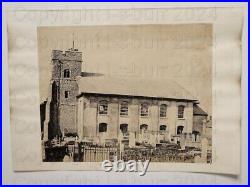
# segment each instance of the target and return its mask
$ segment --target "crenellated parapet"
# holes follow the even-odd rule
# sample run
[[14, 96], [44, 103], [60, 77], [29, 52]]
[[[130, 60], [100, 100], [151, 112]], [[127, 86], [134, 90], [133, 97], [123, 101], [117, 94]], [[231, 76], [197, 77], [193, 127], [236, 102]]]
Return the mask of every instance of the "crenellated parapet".
[[80, 52], [76, 49], [72, 49], [65, 51], [66, 52], [59, 50], [52, 50], [52, 60], [68, 61], [77, 61], [81, 62], [82, 60], [82, 52]]

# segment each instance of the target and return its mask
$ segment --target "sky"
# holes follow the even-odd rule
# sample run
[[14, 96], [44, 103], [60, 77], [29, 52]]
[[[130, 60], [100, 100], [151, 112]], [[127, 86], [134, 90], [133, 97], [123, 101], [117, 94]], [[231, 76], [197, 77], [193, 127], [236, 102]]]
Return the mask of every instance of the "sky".
[[171, 24], [169, 25], [166, 24], [162, 25], [118, 25], [63, 27], [38, 27], [38, 46], [40, 102], [47, 99], [52, 67], [51, 58], [51, 52], [56, 49], [64, 51], [72, 47], [74, 42], [74, 47], [83, 53], [83, 60], [82, 71], [100, 73], [113, 76], [120, 76], [153, 78], [173, 79], [200, 101], [200, 105], [210, 116], [212, 113], [212, 60], [213, 32], [211, 24]]

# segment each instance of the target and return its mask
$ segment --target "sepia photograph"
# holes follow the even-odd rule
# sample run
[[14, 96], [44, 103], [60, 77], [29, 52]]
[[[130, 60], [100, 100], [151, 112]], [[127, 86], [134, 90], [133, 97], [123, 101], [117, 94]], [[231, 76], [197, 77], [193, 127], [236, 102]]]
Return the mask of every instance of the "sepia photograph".
[[16, 184], [97, 185], [104, 184], [159, 185], [248, 184], [248, 143], [247, 89], [248, 65], [248, 3], [145, 3], [124, 2], [120, 3], [86, 3], [82, 2], [40, 3], [6, 3], [2, 5], [3, 16], [2, 23], [3, 82], [2, 145], [3, 184]]
[[164, 25], [120, 25], [65, 27], [38, 27], [37, 32], [38, 42], [41, 138], [42, 162], [102, 162], [107, 159], [112, 162], [116, 159], [127, 162], [131, 160], [138, 161], [163, 162], [180, 163], [197, 163], [212, 164], [212, 65], [213, 29], [212, 24], [166, 24]]

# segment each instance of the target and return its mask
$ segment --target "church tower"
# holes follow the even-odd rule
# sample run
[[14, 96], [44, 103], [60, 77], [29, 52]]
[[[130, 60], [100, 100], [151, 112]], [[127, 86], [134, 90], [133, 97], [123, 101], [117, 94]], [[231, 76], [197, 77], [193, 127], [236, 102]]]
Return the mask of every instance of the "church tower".
[[64, 52], [59, 50], [52, 50], [52, 71], [51, 86], [50, 84], [51, 90], [51, 94], [48, 100], [50, 104], [49, 117], [50, 115], [48, 126], [48, 140], [56, 136], [69, 135], [73, 135], [77, 133], [76, 112], [76, 97], [78, 93], [78, 86], [76, 80], [77, 76], [81, 76], [82, 58], [82, 52], [80, 52], [76, 49], [74, 49], [74, 44], [72, 48]]

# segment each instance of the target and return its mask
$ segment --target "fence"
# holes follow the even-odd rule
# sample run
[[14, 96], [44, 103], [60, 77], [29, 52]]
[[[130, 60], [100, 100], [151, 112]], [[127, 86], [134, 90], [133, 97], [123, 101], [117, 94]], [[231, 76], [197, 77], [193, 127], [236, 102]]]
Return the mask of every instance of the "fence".
[[63, 161], [63, 157], [65, 156], [65, 152], [68, 152], [70, 157], [71, 161], [79, 162], [101, 162], [105, 160], [109, 160], [112, 161], [114, 160], [114, 156], [117, 156], [117, 160], [121, 159], [125, 161], [132, 160], [136, 160], [136, 161], [140, 160], [142, 161], [149, 160], [152, 162], [194, 162], [194, 157], [190, 156], [183, 155], [164, 152], [156, 152], [151, 150], [153, 149], [143, 150], [134, 150], [128, 149], [123, 152], [119, 152], [118, 148], [114, 147], [86, 147], [86, 146], [79, 150], [77, 147], [72, 146], [68, 146], [68, 151], [66, 151], [66, 147], [61, 147], [60, 150], [55, 148], [51, 149], [46, 149], [46, 159], [43, 161], [51, 162], [60, 161], [58, 162]]
[[84, 147], [83, 150], [83, 162], [101, 162], [105, 160], [109, 160], [111, 161], [115, 158], [113, 157], [118, 155], [118, 153], [117, 148], [103, 147]]

